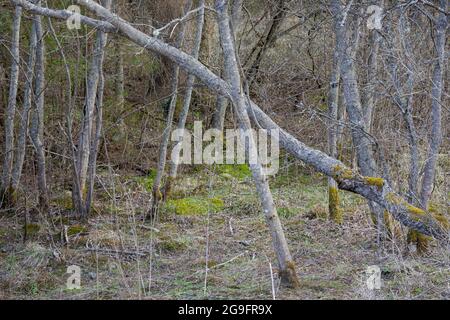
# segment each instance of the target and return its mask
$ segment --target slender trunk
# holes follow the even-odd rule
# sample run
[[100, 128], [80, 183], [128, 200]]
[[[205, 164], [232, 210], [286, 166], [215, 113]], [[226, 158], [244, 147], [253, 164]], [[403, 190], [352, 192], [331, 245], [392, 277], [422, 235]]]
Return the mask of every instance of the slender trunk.
[[[82, 127], [79, 139], [78, 150], [78, 168], [79, 182], [81, 189], [82, 198], [85, 199], [87, 190], [86, 185], [90, 153], [90, 148], [92, 139], [93, 127], [93, 122], [98, 85], [99, 81], [101, 64], [103, 60], [104, 52], [104, 46], [103, 48], [105, 33], [99, 30], [97, 32], [97, 36], [92, 59], [86, 85], [86, 98], [83, 112]], [[84, 209], [78, 208], [80, 214], [85, 215]]]
[[[187, 79], [186, 90], [184, 98], [183, 106], [179, 117], [177, 129], [182, 130], [185, 128], [186, 121], [190, 106], [192, 95], [193, 90], [196, 77], [192, 74], [189, 74]], [[205, 14], [204, 8], [198, 12], [196, 22], [196, 32], [195, 36], [194, 43], [191, 54], [193, 58], [198, 58], [200, 49], [203, 30]], [[164, 192], [163, 196], [164, 200], [169, 197], [172, 185], [174, 183], [177, 176], [178, 166], [178, 162], [171, 161], [170, 165], [169, 176], [167, 180], [164, 188]], [[202, 8], [205, 4], [205, 0], [198, 0], [198, 6]], [[181, 141], [176, 141], [177, 144], [183, 140], [179, 140]]]
[[20, 57], [19, 53], [20, 35], [20, 28], [22, 12], [22, 7], [18, 6], [15, 6], [13, 21], [11, 47], [11, 66], [8, 101], [4, 123], [4, 151], [3, 166], [0, 187], [0, 207], [4, 206], [8, 207], [11, 199], [10, 190], [12, 163], [13, 165], [14, 139], [14, 120], [15, 114], [17, 93], [18, 89], [19, 67], [19, 61]]
[[21, 114], [20, 124], [14, 163], [12, 174], [12, 192], [15, 193], [19, 185], [25, 157], [29, 122], [29, 115], [32, 104], [34, 69], [36, 57], [36, 47], [37, 43], [36, 34], [36, 29], [34, 24], [32, 24], [30, 38], [29, 54], [27, 63], [26, 78], [26, 86], [24, 92], [23, 108]]
[[[356, 151], [357, 164], [363, 176], [378, 176], [377, 167], [373, 153], [372, 146], [373, 143], [366, 131], [366, 125], [358, 85], [357, 77], [354, 64], [354, 58], [356, 51], [354, 47], [350, 46], [347, 37], [345, 25], [348, 25], [342, 16], [343, 8], [338, 0], [333, 0], [332, 9], [335, 16], [336, 22], [341, 27], [336, 29], [336, 37], [340, 40], [338, 44], [339, 50], [342, 54], [340, 66], [347, 112], [350, 122], [353, 145]], [[377, 227], [378, 233], [377, 240], [379, 243], [384, 232], [383, 227], [384, 211], [376, 202], [369, 201], [368, 205], [374, 222]], [[356, 23], [357, 25], [354, 30], [353, 43], [358, 43], [359, 35], [358, 27], [360, 23]]]
[[[94, 194], [94, 187], [96, 171], [96, 167], [99, 145], [101, 137], [103, 120], [103, 105], [104, 83], [103, 65], [104, 59], [104, 50], [107, 40], [107, 34], [100, 31], [98, 31], [98, 44], [102, 53], [99, 57], [98, 66], [98, 80], [96, 100], [95, 108], [96, 114], [95, 134], [90, 140], [90, 149], [88, 167], [88, 187], [84, 207], [85, 205], [84, 213], [88, 216], [91, 209]], [[111, 0], [103, 0], [102, 3], [105, 8], [109, 10], [111, 7]], [[122, 68], [122, 78], [123, 76], [123, 66]], [[123, 91], [122, 96], [123, 98]]]
[[370, 51], [368, 59], [366, 81], [364, 90], [363, 109], [363, 113], [365, 128], [366, 131], [370, 133], [371, 131], [372, 121], [375, 103], [375, 98], [377, 77], [378, 59], [379, 44], [380, 40], [380, 36], [378, 31], [374, 29], [370, 31], [369, 42], [370, 46], [369, 49]]
[[[261, 202], [268, 226], [271, 232], [274, 249], [277, 256], [281, 281], [286, 284], [296, 288], [299, 284], [295, 269], [295, 265], [291, 256], [280, 220], [272, 197], [267, 178], [263, 173], [263, 169], [256, 153], [249, 158], [254, 157], [256, 163], [250, 163], [250, 167], [259, 197]], [[245, 143], [245, 134], [251, 132], [251, 123], [247, 113], [245, 99], [242, 93], [241, 82], [232, 33], [230, 27], [230, 23], [228, 15], [228, 6], [226, 0], [216, 0], [216, 8], [218, 15], [219, 34], [224, 56], [225, 71], [227, 72], [231, 87], [231, 96], [238, 120], [242, 137], [242, 142]], [[250, 139], [248, 139], [248, 148], [251, 154], [257, 150], [254, 135], [250, 133]]]
[[35, 85], [34, 91], [35, 101], [35, 106], [32, 114], [30, 130], [30, 136], [34, 146], [36, 156], [37, 172], [37, 178], [39, 193], [39, 206], [44, 212], [48, 207], [48, 194], [46, 176], [46, 163], [44, 145], [44, 107], [45, 85], [45, 74], [44, 70], [45, 66], [44, 43], [44, 37], [41, 19], [41, 17], [37, 15], [33, 21], [36, 32], [36, 36], [37, 42], [36, 46]]
[[[163, 200], [163, 195], [160, 189], [165, 169], [167, 157], [167, 152], [172, 128], [172, 124], [178, 96], [179, 73], [180, 69], [179, 65], [175, 64], [173, 67], [172, 73], [171, 86], [170, 85], [171, 95], [166, 122], [166, 126], [163, 133], [161, 143], [160, 142], [158, 165], [157, 170], [152, 189], [152, 201], [150, 213], [150, 217], [153, 218], [157, 216], [158, 207], [161, 200]], [[176, 41], [175, 46], [178, 50], [182, 47], [184, 39], [186, 24], [182, 22]], [[192, 5], [192, 0], [188, 0], [184, 9], [184, 13], [188, 12]]]
[[[431, 111], [431, 131], [429, 141], [429, 149], [426, 162], [425, 161], [424, 174], [422, 180], [422, 186], [420, 195], [422, 208], [426, 209], [433, 190], [433, 188], [435, 177], [437, 159], [442, 140], [442, 100], [443, 78], [445, 63], [445, 49], [447, 22], [446, 14], [441, 12], [436, 23], [436, 34], [435, 43], [436, 61], [434, 67], [432, 81], [432, 89], [431, 96], [432, 100]], [[443, 11], [447, 11], [448, 3], [446, 0], [440, 0], [440, 6]]]
[[[221, 95], [217, 95], [216, 103], [212, 121], [212, 128], [218, 130], [222, 132], [224, 129], [224, 125], [225, 121], [226, 111], [228, 107], [228, 98]], [[241, 19], [241, 9], [243, 0], [234, 0], [232, 3], [231, 25], [234, 37], [234, 41], [236, 40], [239, 26]]]
[[[328, 151], [330, 156], [334, 158], [338, 158], [337, 140], [338, 130], [338, 114], [339, 92], [340, 69], [339, 66], [339, 51], [337, 45], [333, 57], [333, 67], [331, 75], [328, 102], [329, 107], [328, 111], [329, 115], [328, 132]], [[328, 188], [329, 218], [337, 223], [342, 223], [343, 221], [342, 211], [340, 205], [338, 187], [336, 182], [332, 177], [328, 177]], [[339, 26], [335, 26], [337, 29]]]

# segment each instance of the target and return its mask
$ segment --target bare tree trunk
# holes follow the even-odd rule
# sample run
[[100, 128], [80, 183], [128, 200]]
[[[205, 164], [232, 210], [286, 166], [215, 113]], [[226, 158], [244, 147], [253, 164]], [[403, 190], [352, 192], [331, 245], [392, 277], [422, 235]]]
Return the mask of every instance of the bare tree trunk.
[[378, 56], [380, 37], [379, 32], [374, 29], [370, 31], [369, 42], [370, 47], [369, 48], [370, 52], [368, 57], [366, 81], [364, 90], [363, 109], [363, 114], [365, 126], [366, 131], [370, 133], [371, 131], [373, 114], [374, 110], [377, 75], [378, 61]]
[[[93, 122], [97, 92], [100, 74], [101, 64], [103, 60], [104, 52], [104, 39], [105, 35], [103, 31], [97, 30], [97, 36], [86, 86], [86, 97], [83, 114], [82, 127], [79, 139], [78, 150], [78, 168], [79, 182], [81, 189], [82, 198], [85, 199], [87, 191], [86, 186], [90, 152], [93, 130]], [[78, 208], [80, 214], [85, 215], [84, 209]]]
[[[179, 117], [177, 129], [182, 130], [185, 128], [186, 121], [190, 106], [192, 94], [196, 77], [192, 74], [189, 74], [187, 79], [186, 90], [184, 98], [183, 106]], [[204, 24], [205, 12], [204, 8], [199, 11], [197, 15], [196, 26], [196, 31], [194, 43], [191, 54], [196, 60], [198, 58], [201, 44], [203, 29]], [[170, 165], [169, 176], [166, 182], [164, 189], [164, 194], [163, 196], [164, 200], [169, 197], [172, 185], [174, 183], [177, 176], [178, 166], [178, 162], [171, 161]], [[204, 7], [206, 1], [202, 0], [198, 0], [198, 7]], [[175, 142], [177, 143], [182, 141], [182, 140]]]
[[[334, 158], [338, 158], [337, 140], [339, 125], [337, 124], [338, 118], [339, 89], [340, 71], [340, 63], [339, 59], [340, 55], [338, 46], [336, 46], [333, 58], [333, 67], [331, 75], [328, 102], [329, 109], [328, 110], [329, 115], [328, 130], [328, 151], [330, 156]], [[342, 212], [340, 205], [338, 187], [336, 182], [332, 177], [328, 177], [328, 192], [329, 214], [329, 218], [337, 223], [343, 223], [343, 218]], [[337, 24], [335, 28], [339, 27]]]
[[[398, 107], [402, 115], [408, 133], [408, 137], [410, 153], [410, 158], [408, 180], [408, 184], [409, 188], [407, 196], [408, 202], [415, 205], [418, 203], [418, 199], [417, 188], [419, 172], [419, 160], [418, 137], [413, 118], [413, 92], [415, 79], [414, 74], [415, 72], [413, 63], [411, 61], [411, 45], [409, 41], [409, 34], [406, 34], [407, 26], [405, 25], [407, 22], [403, 12], [400, 16], [398, 26], [401, 42], [402, 49], [400, 50], [407, 58], [406, 62], [401, 63], [405, 66], [407, 74], [406, 86], [401, 85], [398, 73], [399, 63], [395, 60], [396, 50], [393, 46], [396, 41], [390, 38], [386, 50], [390, 53], [387, 60], [387, 70], [392, 80], [395, 91], [393, 97], [394, 102]], [[395, 228], [389, 227], [392, 236], [395, 236]], [[391, 27], [389, 23], [386, 29], [390, 30]], [[386, 212], [384, 220], [388, 214]]]
[[5, 115], [4, 126], [4, 154], [0, 190], [0, 207], [4, 206], [8, 207], [11, 199], [10, 191], [11, 173], [13, 163], [14, 143], [14, 121], [18, 86], [20, 55], [19, 51], [20, 37], [20, 28], [22, 11], [22, 7], [18, 6], [15, 6], [13, 21], [11, 47], [11, 67], [9, 89], [8, 103]]
[[34, 92], [35, 98], [35, 107], [32, 111], [32, 114], [30, 130], [30, 136], [34, 146], [36, 156], [37, 172], [37, 178], [39, 193], [39, 205], [41, 210], [43, 211], [47, 210], [49, 203], [46, 176], [46, 163], [44, 145], [44, 107], [45, 85], [45, 72], [44, 35], [40, 16], [36, 16], [33, 23], [35, 27], [37, 43], [36, 47], [35, 84]]
[[[159, 151], [158, 165], [156, 175], [153, 183], [152, 194], [152, 201], [150, 213], [150, 217], [152, 218], [156, 217], [160, 201], [163, 200], [163, 195], [160, 189], [165, 169], [167, 157], [167, 152], [172, 128], [172, 124], [178, 96], [179, 73], [180, 67], [176, 63], [173, 67], [171, 83], [171, 95], [166, 122], [166, 126], [163, 133]], [[182, 47], [184, 39], [186, 24], [182, 22], [176, 41], [175, 46], [178, 50]], [[192, 5], [192, 0], [188, 0], [185, 5], [184, 12], [185, 13], [189, 11]]]
[[[280, 270], [281, 281], [286, 284], [296, 288], [299, 284], [295, 269], [295, 265], [291, 256], [280, 220], [272, 197], [267, 178], [263, 173], [263, 169], [260, 162], [257, 154], [255, 154], [256, 163], [250, 163], [250, 167], [261, 202], [268, 226], [271, 232], [274, 249], [277, 255], [278, 263]], [[231, 86], [231, 96], [240, 127], [242, 138], [242, 142], [245, 143], [245, 133], [251, 132], [251, 124], [247, 113], [245, 99], [242, 93], [241, 82], [232, 33], [230, 27], [230, 23], [228, 13], [228, 4], [227, 0], [216, 0], [216, 8], [218, 15], [219, 34], [224, 55], [224, 64]], [[252, 152], [256, 153], [257, 148], [252, 132], [248, 141], [248, 149]]]
[[[86, 208], [91, 206], [86, 204], [88, 190], [86, 186], [89, 166], [95, 160], [89, 160], [96, 157], [96, 155], [91, 155], [91, 151], [93, 142], [96, 138], [94, 135], [93, 125], [94, 115], [96, 108], [100, 108], [96, 104], [98, 101], [97, 96], [99, 89], [99, 80], [101, 76], [103, 60], [104, 58], [104, 47], [106, 43], [106, 34], [100, 30], [97, 30], [97, 35], [92, 59], [86, 86], [86, 96], [83, 115], [82, 126], [82, 130], [80, 134], [78, 148], [77, 157], [78, 169], [77, 167], [79, 181], [77, 182], [80, 186], [81, 199], [75, 200], [75, 206], [78, 203], [84, 203], [81, 208], [76, 207], [76, 211], [82, 216], [87, 216]], [[110, 6], [110, 1], [104, 1], [104, 3], [109, 3], [108, 6]]]
[[[216, 104], [213, 116], [212, 123], [212, 128], [218, 130], [222, 132], [224, 130], [224, 126], [226, 114], [226, 112], [228, 105], [228, 98], [222, 95], [218, 95], [216, 100]], [[237, 37], [238, 28], [241, 20], [241, 9], [243, 0], [233, 0], [232, 5], [231, 27], [232, 27], [235, 41]]]
[[[369, 200], [377, 203], [392, 214], [394, 218], [407, 227], [433, 237], [444, 243], [449, 239], [448, 227], [437, 219], [432, 214], [411, 205], [394, 191], [387, 181], [381, 178], [362, 176], [357, 172], [345, 166], [341, 161], [337, 160], [318, 150], [309, 147], [281, 128], [253, 102], [248, 97], [246, 108], [249, 116], [270, 134], [272, 130], [279, 130], [279, 143], [285, 150], [304, 163], [310, 165], [318, 171], [328, 176], [332, 176], [338, 183], [339, 188], [359, 194]], [[98, 28], [105, 32], [115, 32], [120, 31], [122, 35], [126, 37], [138, 45], [166, 57], [203, 81], [206, 86], [218, 94], [231, 97], [231, 90], [229, 85], [196, 59], [158, 39], [147, 35], [132, 26], [124, 20], [112, 14], [112, 13], [91, 0], [77, 0], [78, 3], [108, 22], [97, 20], [83, 16], [80, 17], [82, 23]], [[31, 12], [64, 20], [70, 15], [66, 11], [38, 7], [25, 0], [11, 0], [16, 4], [22, 6]]]
[[[429, 149], [424, 168], [424, 174], [422, 180], [422, 187], [420, 197], [420, 204], [423, 210], [427, 210], [429, 201], [432, 193], [435, 177], [437, 160], [442, 141], [442, 99], [443, 79], [445, 64], [445, 52], [446, 32], [448, 23], [446, 14], [441, 11], [436, 22], [436, 41], [435, 39], [436, 60], [433, 72], [432, 83], [432, 98], [431, 115], [432, 121], [431, 128], [431, 132], [429, 140]], [[415, 243], [418, 253], [425, 253], [428, 249], [428, 238], [416, 231], [412, 230], [408, 234], [410, 242]], [[444, 11], [448, 11], [448, 0], [440, 0], [440, 8]], [[407, 116], [407, 121], [412, 122], [412, 115], [410, 112]], [[419, 178], [414, 175], [413, 179]], [[416, 180], [411, 182], [416, 182]]]
[[[96, 116], [95, 135], [90, 140], [90, 148], [88, 168], [88, 186], [84, 210], [86, 215], [89, 215], [91, 208], [94, 194], [94, 188], [98, 150], [102, 132], [103, 116], [103, 104], [104, 82], [103, 66], [104, 58], [104, 50], [107, 40], [107, 34], [100, 31], [98, 31], [98, 38], [99, 42], [98, 44], [102, 53], [99, 58], [98, 73], [98, 80], [96, 102], [95, 106]], [[108, 11], [111, 7], [111, 0], [102, 0], [102, 4]], [[122, 78], [123, 76], [123, 64], [122, 66]], [[123, 98], [123, 91], [122, 96]]]
[[[362, 175], [367, 176], [378, 176], [377, 167], [373, 153], [372, 146], [373, 142], [366, 131], [366, 124], [358, 86], [357, 77], [353, 61], [356, 53], [355, 48], [349, 45], [344, 25], [348, 25], [345, 20], [344, 10], [338, 0], [333, 0], [332, 5], [333, 13], [337, 22], [341, 27], [336, 29], [337, 39], [342, 39], [338, 45], [340, 50], [343, 54], [341, 58], [341, 73], [343, 84], [343, 88], [346, 104], [347, 113], [350, 121], [353, 144], [356, 151], [357, 162]], [[377, 241], [379, 243], [384, 232], [383, 228], [384, 210], [375, 202], [369, 200], [369, 207], [372, 215], [372, 219], [376, 225], [378, 232]], [[358, 22], [357, 24], [354, 38], [359, 39]], [[355, 44], [358, 40], [353, 40]]]
[[[424, 174], [422, 179], [421, 198], [421, 204], [422, 208], [426, 209], [433, 190], [433, 187], [435, 178], [436, 164], [440, 147], [442, 142], [442, 100], [443, 78], [445, 63], [445, 47], [447, 23], [448, 25], [446, 14], [440, 12], [438, 19], [436, 22], [436, 35], [435, 42], [436, 60], [433, 73], [432, 82], [432, 91], [431, 95], [432, 99], [431, 114], [432, 119], [431, 130], [429, 141], [429, 149], [426, 162], [425, 161]], [[440, 8], [444, 11], [448, 11], [448, 1], [444, 0], [440, 0]]]
[[36, 34], [36, 29], [33, 22], [31, 29], [29, 51], [26, 74], [26, 86], [24, 92], [23, 109], [22, 109], [16, 150], [12, 175], [12, 193], [15, 194], [18, 188], [25, 158], [26, 148], [29, 126], [29, 115], [32, 104], [33, 88], [34, 71], [36, 56], [36, 47], [37, 43]]

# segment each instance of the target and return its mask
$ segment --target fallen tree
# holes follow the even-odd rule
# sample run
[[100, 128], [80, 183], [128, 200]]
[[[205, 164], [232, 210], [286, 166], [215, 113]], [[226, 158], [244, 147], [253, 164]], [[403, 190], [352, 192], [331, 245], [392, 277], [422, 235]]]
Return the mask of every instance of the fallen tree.
[[[371, 201], [375, 202], [392, 214], [393, 217], [405, 226], [426, 235], [431, 236], [443, 242], [447, 242], [449, 237], [449, 223], [443, 214], [436, 213], [432, 214], [409, 204], [404, 198], [398, 195], [384, 179], [376, 177], [366, 177], [347, 167], [340, 161], [327, 155], [323, 152], [307, 146], [296, 138], [281, 128], [249, 98], [246, 98], [246, 105], [248, 114], [257, 125], [269, 131], [274, 130], [279, 130], [279, 141], [281, 146], [298, 159], [313, 167], [318, 171], [336, 180], [340, 189], [356, 193]], [[155, 37], [146, 34], [135, 28], [126, 21], [100, 5], [90, 0], [77, 0], [76, 2], [94, 13], [102, 20], [98, 20], [80, 15], [81, 22], [106, 32], [119, 33], [140, 46], [148, 50], [166, 57], [178, 65], [189, 73], [194, 75], [212, 90], [232, 100], [231, 89], [230, 85], [215, 74], [193, 57]], [[37, 6], [26, 0], [10, 0], [16, 5], [20, 5], [26, 10], [38, 14], [65, 20], [71, 16], [71, 12], [64, 10], [56, 10]]]

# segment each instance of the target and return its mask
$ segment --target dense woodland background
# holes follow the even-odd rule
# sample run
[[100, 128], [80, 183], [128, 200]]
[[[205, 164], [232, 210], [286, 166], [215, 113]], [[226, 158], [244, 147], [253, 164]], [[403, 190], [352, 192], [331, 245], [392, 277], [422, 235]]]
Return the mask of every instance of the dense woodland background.
[[[2, 177], [0, 192], [0, 299], [21, 298], [106, 299], [123, 298], [168, 299], [184, 298], [343, 299], [449, 299], [450, 295], [449, 222], [449, 154], [448, 27], [449, 7], [447, 1], [388, 1], [210, 0], [100, 1], [107, 13], [95, 6], [96, 1], [0, 1], [0, 153]], [[169, 157], [174, 143], [167, 140], [172, 130], [182, 125], [191, 130], [195, 120], [210, 128], [274, 128], [267, 116], [298, 142], [283, 136], [280, 173], [267, 179], [258, 175], [256, 167], [244, 165], [173, 165]], [[381, 290], [371, 291], [366, 288], [366, 267], [380, 265], [383, 283]], [[66, 290], [67, 266], [80, 265], [83, 279], [79, 290]], [[71, 15], [63, 9], [78, 3], [83, 17], [80, 29], [69, 29], [65, 20]], [[383, 8], [380, 30], [369, 27], [374, 12], [367, 9], [374, 5]], [[155, 41], [144, 48], [137, 35], [138, 30]], [[192, 61], [179, 59], [177, 48], [191, 56]], [[260, 107], [254, 115], [250, 100]], [[211, 72], [226, 82], [216, 80], [206, 72]], [[124, 20], [117, 20], [107, 12], [113, 12]]]

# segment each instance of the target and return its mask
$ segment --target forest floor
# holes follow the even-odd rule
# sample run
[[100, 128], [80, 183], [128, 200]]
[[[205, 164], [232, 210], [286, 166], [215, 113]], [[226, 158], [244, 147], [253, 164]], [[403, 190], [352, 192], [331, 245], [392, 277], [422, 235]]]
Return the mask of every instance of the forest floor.
[[[276, 262], [272, 248], [271, 241], [247, 166], [202, 167], [183, 174], [173, 190], [173, 197], [160, 210], [158, 221], [142, 223], [142, 218], [149, 205], [152, 175], [139, 177], [129, 172], [115, 172], [106, 168], [100, 169], [95, 210], [86, 223], [70, 215], [70, 193], [64, 190], [52, 200], [51, 215], [30, 212], [26, 229], [27, 239], [24, 244], [24, 210], [0, 215], [0, 299], [245, 299], [297, 299], [450, 299], [450, 259], [443, 249], [432, 243], [429, 255], [419, 257], [407, 252], [405, 240], [386, 241], [381, 249], [377, 248], [374, 241], [376, 233], [371, 224], [364, 199], [350, 193], [340, 193], [345, 216], [344, 224], [338, 225], [326, 219], [327, 207], [326, 178], [319, 174], [307, 174], [305, 167], [286, 167], [270, 182], [301, 283], [297, 290], [278, 286]], [[378, 265], [382, 272], [381, 290], [367, 290], [367, 266]], [[81, 267], [81, 288], [73, 290], [66, 289], [67, 269], [71, 264]]]

